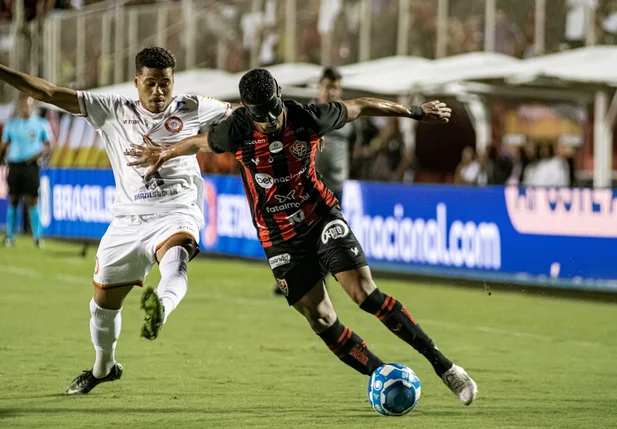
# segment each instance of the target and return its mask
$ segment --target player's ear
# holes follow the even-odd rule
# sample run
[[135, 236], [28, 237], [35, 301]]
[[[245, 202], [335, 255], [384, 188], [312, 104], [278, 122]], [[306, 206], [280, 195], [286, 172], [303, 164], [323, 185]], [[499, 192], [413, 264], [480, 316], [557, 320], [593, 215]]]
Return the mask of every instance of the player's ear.
[[134, 86], [137, 88], [139, 88], [138, 83], [139, 85], [139, 78], [137, 74], [135, 74], [134, 77]]

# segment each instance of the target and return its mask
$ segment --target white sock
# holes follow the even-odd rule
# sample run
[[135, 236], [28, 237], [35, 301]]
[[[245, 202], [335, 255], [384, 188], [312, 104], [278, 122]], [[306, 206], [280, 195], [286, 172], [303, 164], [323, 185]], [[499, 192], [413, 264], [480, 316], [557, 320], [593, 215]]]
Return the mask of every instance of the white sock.
[[108, 375], [115, 364], [115, 350], [121, 327], [121, 310], [104, 309], [97, 305], [93, 298], [90, 302], [90, 310], [92, 316], [90, 320], [90, 329], [92, 341], [96, 352], [96, 357], [93, 369], [93, 375], [97, 378], [103, 378]]
[[166, 322], [169, 315], [178, 305], [186, 294], [188, 286], [188, 271], [189, 254], [187, 250], [180, 246], [175, 246], [167, 251], [159, 264], [159, 270], [161, 274], [161, 279], [157, 289], [157, 294], [163, 304], [165, 311], [164, 323]]

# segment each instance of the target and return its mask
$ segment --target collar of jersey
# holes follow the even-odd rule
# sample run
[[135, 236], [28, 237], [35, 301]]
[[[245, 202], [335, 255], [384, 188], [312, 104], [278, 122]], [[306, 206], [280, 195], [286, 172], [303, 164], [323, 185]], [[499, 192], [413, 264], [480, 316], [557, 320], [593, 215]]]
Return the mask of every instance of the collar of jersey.
[[151, 118], [155, 118], [160, 116], [164, 116], [167, 113], [174, 102], [176, 98], [176, 96], [172, 97], [171, 101], [167, 107], [164, 111], [156, 114], [149, 111], [141, 105], [140, 101], [138, 100], [136, 104], [139, 111], [151, 117]]

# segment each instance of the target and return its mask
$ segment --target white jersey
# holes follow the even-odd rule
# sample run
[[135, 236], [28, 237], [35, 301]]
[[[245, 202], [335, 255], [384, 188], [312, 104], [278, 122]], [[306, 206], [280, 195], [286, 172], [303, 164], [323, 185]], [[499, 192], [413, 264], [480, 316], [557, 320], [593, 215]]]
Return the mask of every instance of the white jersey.
[[134, 160], [123, 153], [133, 144], [143, 144], [143, 136], [147, 135], [155, 142], [168, 145], [197, 134], [201, 127], [217, 123], [229, 116], [232, 111], [231, 105], [211, 98], [192, 95], [181, 95], [174, 97], [167, 109], [162, 113], [154, 114], [142, 107], [139, 102], [119, 95], [111, 94], [101, 95], [79, 91], [78, 96], [81, 113], [101, 136], [105, 144], [114, 174], [116, 185], [116, 196], [112, 209], [114, 216], [123, 215], [144, 215], [171, 212], [192, 215], [203, 228], [203, 182], [196, 156], [186, 156], [175, 158], [165, 163], [152, 180], [147, 182], [143, 179], [148, 167], [128, 167], [127, 163]]

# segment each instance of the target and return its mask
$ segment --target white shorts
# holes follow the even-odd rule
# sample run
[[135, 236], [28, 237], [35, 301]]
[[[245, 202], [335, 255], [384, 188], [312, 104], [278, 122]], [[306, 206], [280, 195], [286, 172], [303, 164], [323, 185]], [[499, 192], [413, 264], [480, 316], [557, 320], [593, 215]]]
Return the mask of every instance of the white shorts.
[[189, 234], [199, 244], [199, 224], [193, 217], [181, 214], [167, 213], [164, 214], [120, 216], [114, 217], [108, 229], [100, 242], [97, 253], [93, 282], [96, 287], [104, 289], [132, 285], [143, 286], [143, 281], [156, 262], [156, 252], [168, 239], [177, 234]]

